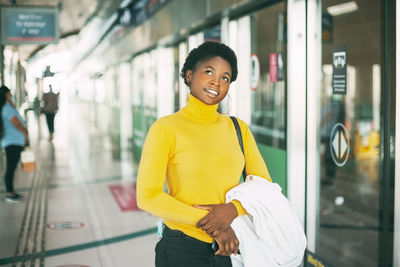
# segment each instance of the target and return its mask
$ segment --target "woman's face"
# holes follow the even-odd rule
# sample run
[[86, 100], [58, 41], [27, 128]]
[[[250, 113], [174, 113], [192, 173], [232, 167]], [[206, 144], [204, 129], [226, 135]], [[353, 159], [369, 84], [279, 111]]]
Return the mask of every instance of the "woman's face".
[[204, 103], [210, 105], [218, 104], [222, 101], [228, 92], [231, 78], [231, 68], [229, 62], [219, 56], [215, 56], [205, 60], [198, 62], [194, 69], [186, 72], [186, 80], [190, 85], [191, 94], [198, 99]]

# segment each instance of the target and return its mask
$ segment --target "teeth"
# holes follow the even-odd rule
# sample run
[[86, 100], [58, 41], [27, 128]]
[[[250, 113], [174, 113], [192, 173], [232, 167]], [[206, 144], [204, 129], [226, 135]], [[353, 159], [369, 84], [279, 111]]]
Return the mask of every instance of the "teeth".
[[210, 89], [206, 89], [206, 91], [215, 95], [218, 95], [218, 92], [215, 91]]

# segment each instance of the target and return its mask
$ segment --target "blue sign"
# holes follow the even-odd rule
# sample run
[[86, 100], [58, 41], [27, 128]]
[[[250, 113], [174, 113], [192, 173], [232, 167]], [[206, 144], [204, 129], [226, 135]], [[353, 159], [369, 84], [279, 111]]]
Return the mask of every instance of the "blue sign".
[[1, 7], [1, 43], [5, 45], [10, 44], [41, 44], [56, 43], [59, 39], [59, 17], [58, 10], [54, 8], [26, 7]]

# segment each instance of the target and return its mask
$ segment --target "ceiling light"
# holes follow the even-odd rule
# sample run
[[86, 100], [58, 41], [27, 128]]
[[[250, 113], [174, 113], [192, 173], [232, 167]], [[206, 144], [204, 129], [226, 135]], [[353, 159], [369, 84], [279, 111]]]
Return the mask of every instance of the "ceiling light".
[[350, 1], [352, 2], [349, 2], [337, 5], [331, 6], [327, 8], [328, 13], [334, 16], [342, 15], [348, 13], [358, 10], [358, 7], [355, 1]]

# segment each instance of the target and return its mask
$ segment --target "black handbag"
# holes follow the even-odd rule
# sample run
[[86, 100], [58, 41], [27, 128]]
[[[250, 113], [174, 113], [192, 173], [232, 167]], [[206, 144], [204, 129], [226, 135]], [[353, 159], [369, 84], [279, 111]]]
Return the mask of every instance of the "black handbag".
[[[237, 117], [231, 116], [230, 117], [235, 127], [236, 132], [238, 139], [239, 144], [241, 148], [243, 154], [244, 156], [244, 150], [242, 136], [240, 127], [236, 118]], [[218, 244], [214, 238], [212, 245], [212, 249], [213, 251], [217, 251], [219, 249]], [[242, 172], [242, 177], [239, 183], [244, 182], [244, 181], [246, 177], [245, 165], [244, 168]], [[240, 254], [240, 251], [238, 251], [238, 254]]]
[[[240, 127], [236, 118], [237, 117], [231, 116], [230, 117], [235, 127], [238, 139], [239, 144], [241, 148], [243, 154], [244, 156], [244, 150], [242, 136]], [[244, 165], [244, 168], [242, 172], [242, 177], [241, 181], [242, 183], [245, 179], [246, 177], [246, 173], [245, 166], [247, 165]]]

